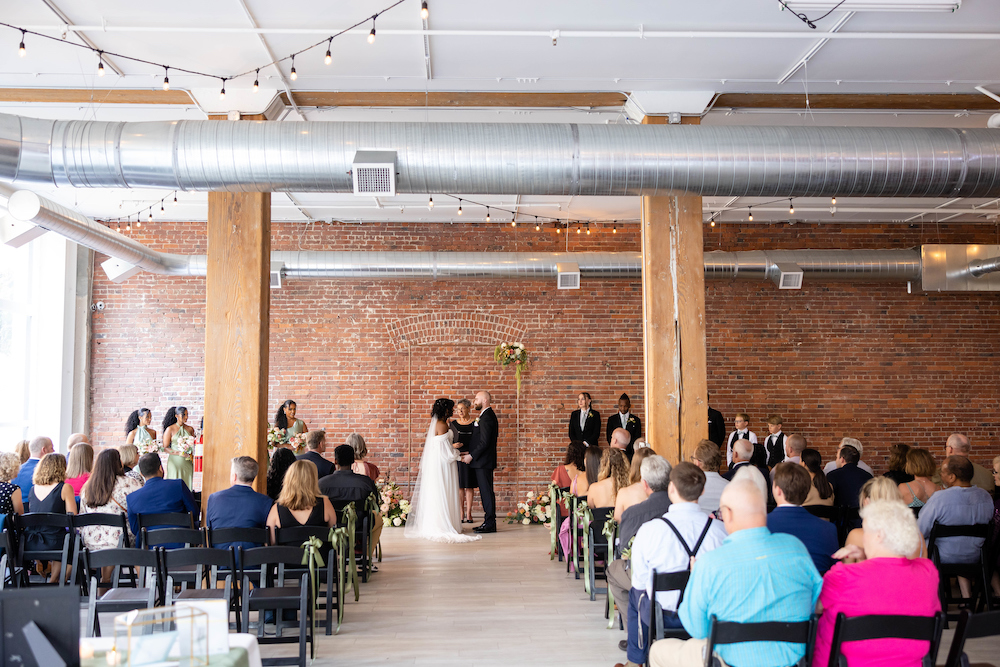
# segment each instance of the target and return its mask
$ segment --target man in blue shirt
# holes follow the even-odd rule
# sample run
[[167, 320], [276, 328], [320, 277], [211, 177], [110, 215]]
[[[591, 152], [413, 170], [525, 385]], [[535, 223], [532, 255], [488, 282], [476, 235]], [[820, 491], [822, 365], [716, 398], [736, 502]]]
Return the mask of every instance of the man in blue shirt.
[[[681, 622], [692, 640], [662, 639], [650, 647], [649, 664], [653, 667], [699, 667], [705, 664], [703, 654], [713, 614], [720, 620], [736, 622], [795, 622], [807, 620], [814, 610], [823, 582], [805, 548], [799, 540], [789, 535], [771, 533], [767, 528], [766, 500], [753, 482], [739, 480], [729, 484], [723, 492], [720, 510], [728, 534], [721, 546], [697, 558], [679, 610]], [[793, 665], [804, 656], [806, 646], [779, 642], [753, 642], [718, 646], [715, 654], [728, 664], [743, 667], [772, 667], [776, 665]]]
[[33, 485], [33, 473], [41, 458], [47, 454], [53, 453], [54, 449], [51, 439], [47, 437], [41, 436], [33, 439], [29, 444], [29, 451], [30, 457], [21, 467], [17, 476], [12, 480], [13, 484], [20, 488], [24, 512], [29, 512], [29, 498]]
[[[230, 482], [232, 487], [212, 493], [208, 498], [206, 514], [207, 527], [211, 530], [225, 528], [264, 528], [273, 502], [271, 498], [254, 490], [252, 485], [259, 471], [258, 463], [253, 458], [246, 456], [232, 458]], [[227, 549], [231, 546], [242, 547], [246, 549], [263, 545], [259, 543], [240, 541], [238, 542], [212, 544], [217, 548]]]
[[[974, 473], [973, 464], [964, 456], [954, 455], [947, 457], [941, 467], [941, 479], [947, 488], [934, 493], [920, 511], [918, 525], [925, 539], [929, 539], [935, 522], [950, 526], [988, 524], [993, 515], [993, 499], [986, 491], [972, 484]], [[966, 537], [949, 537], [936, 540], [935, 547], [942, 563], [976, 563], [979, 559], [984, 538]], [[967, 594], [965, 585], [962, 593]]]
[[[132, 531], [138, 538], [140, 534], [138, 518], [138, 514], [175, 513], [191, 513], [197, 515], [198, 510], [192, 494], [184, 481], [178, 479], [164, 480], [162, 465], [158, 454], [148, 453], [139, 458], [138, 469], [146, 481], [143, 487], [127, 495], [128, 519]], [[175, 548], [175, 545], [162, 545], [168, 548]], [[189, 528], [187, 524], [179, 527]]]
[[783, 462], [774, 467], [772, 490], [777, 506], [767, 517], [767, 527], [773, 533], [783, 533], [792, 535], [800, 540], [807, 549], [818, 571], [822, 575], [835, 563], [831, 555], [840, 548], [836, 526], [832, 523], [814, 516], [801, 506], [807, 497], [812, 484], [811, 477], [805, 468], [795, 463]]

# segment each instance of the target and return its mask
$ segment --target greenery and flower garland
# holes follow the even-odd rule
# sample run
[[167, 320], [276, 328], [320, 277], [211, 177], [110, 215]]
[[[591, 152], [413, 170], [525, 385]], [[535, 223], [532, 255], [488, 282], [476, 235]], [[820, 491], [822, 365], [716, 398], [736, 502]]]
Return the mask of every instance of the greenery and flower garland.
[[542, 524], [548, 526], [550, 519], [548, 510], [551, 500], [547, 492], [536, 494], [532, 492], [527, 492], [526, 497], [526, 502], [521, 502], [517, 503], [517, 512], [507, 512], [507, 519], [508, 523], [520, 523], [524, 525], [537, 524]]
[[513, 364], [515, 365], [515, 374], [518, 391], [520, 390], [522, 370], [527, 366], [528, 360], [528, 354], [522, 343], [518, 342], [509, 343], [504, 342], [496, 346], [494, 353], [494, 358], [497, 363], [504, 367]]
[[376, 483], [382, 502], [380, 509], [383, 517], [383, 526], [404, 526], [411, 509], [411, 503], [404, 498], [401, 489], [391, 478], [391, 471], [388, 471], [384, 480], [380, 478]]

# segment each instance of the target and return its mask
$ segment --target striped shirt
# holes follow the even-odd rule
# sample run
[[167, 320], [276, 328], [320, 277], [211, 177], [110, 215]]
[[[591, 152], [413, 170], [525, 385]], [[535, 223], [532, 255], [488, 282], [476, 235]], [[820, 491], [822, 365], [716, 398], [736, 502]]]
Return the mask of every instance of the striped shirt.
[[[728, 536], [718, 548], [697, 558], [678, 613], [685, 629], [694, 639], [708, 638], [712, 614], [720, 620], [737, 622], [806, 621], [814, 610], [822, 585], [822, 580], [807, 550], [797, 538], [786, 534], [773, 534], [765, 527], [741, 530]], [[805, 645], [779, 642], [749, 642], [718, 646], [715, 651], [726, 663], [743, 667], [773, 667], [777, 665], [794, 665], [805, 653]]]

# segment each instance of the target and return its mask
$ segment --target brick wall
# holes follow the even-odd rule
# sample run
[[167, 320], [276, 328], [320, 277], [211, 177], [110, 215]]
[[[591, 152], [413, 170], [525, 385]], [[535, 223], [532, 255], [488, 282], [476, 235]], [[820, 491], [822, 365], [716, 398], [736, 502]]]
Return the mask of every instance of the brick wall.
[[[540, 489], [563, 454], [567, 419], [580, 390], [590, 390], [605, 421], [622, 390], [631, 394], [634, 413], [643, 415], [640, 284], [636, 281], [584, 281], [580, 291], [556, 291], [554, 281], [374, 281], [290, 280], [271, 294], [270, 403], [274, 409], [287, 397], [297, 401], [299, 414], [311, 428], [324, 427], [335, 444], [354, 429], [366, 435], [373, 462], [403, 483], [415, 475], [432, 400], [439, 395], [470, 397], [480, 387], [493, 391], [501, 427], [498, 487], [502, 509], [509, 509], [514, 490]], [[713, 403], [729, 420], [737, 410], [750, 413], [753, 428], [762, 435], [768, 413], [783, 414], [787, 432], [803, 432], [827, 457], [841, 435], [853, 435], [866, 444], [865, 459], [878, 469], [883, 466], [887, 443], [920, 444], [940, 455], [946, 435], [956, 429], [972, 435], [977, 459], [985, 464], [999, 448], [995, 417], [1000, 411], [995, 385], [1000, 321], [996, 294], [907, 294], [905, 285], [809, 284], [803, 290], [778, 292], [771, 283], [711, 282], [707, 288], [709, 386]], [[186, 404], [195, 422], [203, 416], [204, 279], [140, 275], [118, 286], [107, 281], [97, 266], [93, 299], [105, 301], [106, 310], [94, 314], [92, 434], [101, 445], [119, 442], [126, 414], [140, 406], [151, 407], [158, 421], [170, 405]], [[485, 251], [638, 250], [638, 234], [624, 230], [561, 235], [524, 226], [275, 224], [273, 250], [481, 250]], [[728, 224], [706, 229], [706, 249], [911, 247], [923, 242], [998, 242], [994, 226], [742, 226]], [[163, 251], [205, 253], [204, 224], [154, 223], [137, 236], [140, 241]], [[492, 343], [518, 336], [531, 353], [531, 365], [517, 397], [512, 369], [499, 369], [492, 361]]]

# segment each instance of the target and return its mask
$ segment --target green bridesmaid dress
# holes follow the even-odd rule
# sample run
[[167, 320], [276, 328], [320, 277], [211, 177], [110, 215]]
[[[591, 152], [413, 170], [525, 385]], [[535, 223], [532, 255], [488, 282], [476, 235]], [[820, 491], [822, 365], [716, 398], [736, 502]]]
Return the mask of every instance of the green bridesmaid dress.
[[[193, 490], [193, 478], [194, 468], [193, 461], [171, 452], [168, 457], [166, 476], [167, 479], [180, 479], [184, 481], [188, 488]], [[179, 448], [179, 438], [188, 435], [186, 429], [181, 428], [172, 436], [171, 443], [171, 449]]]

